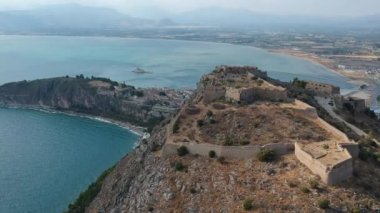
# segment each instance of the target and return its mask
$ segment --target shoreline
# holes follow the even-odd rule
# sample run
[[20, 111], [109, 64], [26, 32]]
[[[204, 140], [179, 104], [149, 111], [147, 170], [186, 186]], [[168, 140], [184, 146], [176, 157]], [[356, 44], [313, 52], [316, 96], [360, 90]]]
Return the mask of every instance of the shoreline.
[[46, 106], [34, 105], [11, 104], [3, 105], [0, 104], [0, 108], [4, 108], [19, 109], [33, 110], [48, 113], [55, 113], [62, 114], [70, 116], [80, 117], [89, 119], [118, 126], [127, 130], [136, 135], [140, 138], [139, 140], [143, 137], [145, 128], [143, 127], [134, 125], [127, 122], [125, 122], [105, 117], [94, 115], [84, 113], [80, 113], [72, 111], [68, 111], [58, 110], [54, 108]]
[[371, 83], [371, 79], [369, 78], [364, 74], [360, 72], [347, 70], [338, 68], [335, 66], [335, 62], [331, 59], [329, 59], [323, 58], [317, 55], [297, 50], [287, 49], [265, 49], [269, 52], [283, 55], [290, 56], [305, 60], [317, 65], [323, 66], [325, 68], [336, 74], [346, 77], [354, 81], [363, 81], [367, 83]]
[[334, 61], [330, 59], [323, 58], [317, 55], [308, 53], [302, 51], [289, 49], [267, 49], [268, 52], [294, 57], [305, 60], [314, 64], [322, 66], [328, 70], [334, 73], [347, 78], [350, 80], [349, 82], [359, 87], [364, 84], [368, 85], [371, 90], [365, 90], [357, 89], [353, 91], [345, 94], [364, 99], [368, 102], [368, 107], [376, 109], [378, 107], [375, 101], [376, 97], [380, 94], [378, 91], [380, 87], [374, 80], [370, 78], [364, 73], [356, 71], [351, 71], [343, 69], [337, 68]]

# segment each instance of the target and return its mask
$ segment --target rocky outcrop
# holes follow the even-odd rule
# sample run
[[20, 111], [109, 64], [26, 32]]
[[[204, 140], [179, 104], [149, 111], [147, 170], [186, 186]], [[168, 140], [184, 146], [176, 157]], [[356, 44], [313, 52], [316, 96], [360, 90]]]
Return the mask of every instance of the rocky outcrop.
[[[143, 140], [139, 146], [120, 161], [110, 175], [106, 179], [101, 191], [87, 209], [87, 212], [144, 212], [143, 209], [147, 210], [147, 205], [154, 202], [156, 198], [151, 195], [155, 190], [162, 179], [164, 179], [165, 170], [166, 166], [160, 165], [165, 162], [158, 156], [154, 152], [160, 149], [166, 140], [164, 128], [158, 128], [153, 132], [153, 136], [147, 140]], [[170, 194], [166, 196], [170, 199]]]
[[24, 81], [5, 84], [0, 87], [0, 105], [5, 106], [14, 105], [46, 107], [63, 111], [69, 111], [105, 117], [132, 123], [132, 124], [146, 127], [153, 126], [159, 122], [162, 118], [151, 116], [151, 111], [154, 103], [149, 102], [147, 98], [143, 97], [144, 91], [136, 89], [136, 88], [105, 79], [101, 78], [94, 78], [90, 79], [82, 77], [73, 78], [69, 77], [54, 78], [31, 81]]

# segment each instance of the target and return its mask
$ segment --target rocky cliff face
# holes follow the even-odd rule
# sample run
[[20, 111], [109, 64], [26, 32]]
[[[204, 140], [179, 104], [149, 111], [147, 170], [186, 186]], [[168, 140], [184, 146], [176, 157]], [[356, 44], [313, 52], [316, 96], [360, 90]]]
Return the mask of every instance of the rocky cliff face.
[[107, 79], [97, 78], [88, 79], [81, 77], [74, 78], [66, 77], [29, 81], [24, 81], [6, 84], [0, 87], [0, 105], [6, 106], [9, 105], [26, 105], [46, 107], [66, 111], [64, 110], [112, 118], [118, 120], [130, 122], [136, 125], [147, 126], [151, 126], [157, 123], [161, 118], [152, 117], [150, 113], [153, 105], [149, 104], [143, 97], [144, 91], [136, 89], [133, 87], [111, 81]]
[[139, 146], [132, 152], [122, 159], [117, 165], [111, 174], [107, 178], [100, 192], [88, 208], [86, 212], [118, 212], [122, 211], [127, 212], [143, 212], [147, 210], [147, 205], [154, 202], [154, 198], [152, 194], [158, 186], [163, 178], [166, 171], [166, 167], [161, 165], [166, 163], [161, 161], [160, 157], [154, 153], [161, 148], [165, 140], [165, 133], [164, 128], [157, 128], [152, 137], [147, 140], [143, 140]]

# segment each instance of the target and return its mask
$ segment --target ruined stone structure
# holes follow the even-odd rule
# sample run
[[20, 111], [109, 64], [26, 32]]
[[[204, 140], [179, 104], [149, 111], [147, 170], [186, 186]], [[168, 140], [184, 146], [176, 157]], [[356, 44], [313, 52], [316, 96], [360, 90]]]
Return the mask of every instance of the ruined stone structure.
[[338, 109], [342, 109], [346, 108], [346, 109], [350, 108], [353, 112], [360, 113], [365, 111], [367, 107], [366, 100], [360, 98], [348, 96], [337, 96], [335, 97], [334, 98], [335, 104]]
[[[318, 115], [316, 109], [301, 101], [297, 100], [290, 101], [286, 89], [272, 84], [253, 74], [252, 70], [259, 71], [255, 68], [243, 67], [239, 68], [227, 67], [223, 66], [216, 69], [213, 73], [204, 76], [198, 86], [198, 95], [188, 107], [183, 109], [182, 119], [184, 119], [185, 123], [182, 129], [185, 133], [173, 134], [173, 128], [181, 116], [181, 111], [172, 122], [168, 129], [168, 138], [162, 150], [163, 155], [176, 154], [177, 150], [180, 146], [186, 146], [190, 153], [208, 156], [210, 151], [215, 151], [218, 156], [229, 158], [240, 159], [255, 158], [258, 152], [262, 149], [266, 148], [274, 150], [278, 156], [294, 151], [297, 159], [314, 173], [320, 176], [322, 181], [328, 184], [335, 184], [352, 176], [353, 170], [353, 160], [357, 157], [359, 150], [357, 144], [349, 140], [346, 135], [323, 120]], [[212, 110], [210, 103], [220, 99], [224, 99], [231, 102], [239, 102], [247, 104], [253, 103], [257, 100], [267, 102], [277, 102], [281, 101], [281, 103], [276, 103], [276, 107], [286, 110], [290, 116], [297, 116], [312, 122], [316, 127], [324, 130], [326, 134], [326, 138], [319, 140], [312, 141], [307, 139], [294, 139], [286, 142], [273, 141], [269, 140], [267, 144], [260, 144], [253, 142], [248, 142], [247, 145], [229, 145], [215, 144], [202, 140], [199, 131], [194, 127], [203, 125], [202, 122], [208, 122], [212, 121], [213, 114], [206, 116], [204, 112]], [[307, 88], [321, 95], [330, 95], [339, 94], [339, 88], [335, 87], [331, 85], [309, 82]], [[246, 125], [240, 123], [235, 125]], [[204, 110], [202, 114], [200, 109]], [[189, 116], [195, 116], [190, 119]], [[199, 101], [203, 98], [203, 102]], [[197, 121], [201, 121], [197, 125]]]
[[292, 143], [279, 144], [277, 143], [267, 144], [262, 146], [258, 145], [238, 146], [225, 146], [206, 143], [182, 142], [178, 143], [166, 143], [163, 148], [162, 153], [163, 156], [168, 156], [177, 154], [177, 149], [182, 146], [186, 146], [190, 153], [204, 156], [208, 156], [210, 151], [214, 151], [217, 156], [221, 156], [226, 158], [242, 160], [252, 158], [256, 158], [257, 154], [263, 149], [269, 149], [275, 151], [276, 154], [280, 156], [286, 154], [293, 152], [294, 148], [294, 144]]
[[236, 102], [251, 103], [256, 100], [277, 101], [285, 101], [289, 100], [286, 89], [278, 86], [274, 86], [261, 78], [267, 78], [267, 74], [259, 70], [255, 67], [232, 67], [222, 66], [216, 68], [214, 72], [211, 74], [203, 76], [199, 86], [203, 92], [203, 102], [207, 104], [219, 99], [225, 98], [228, 101]]
[[[353, 169], [353, 160], [359, 155], [359, 147], [357, 143], [350, 141], [346, 135], [317, 116], [316, 120], [322, 128], [326, 129], [330, 133], [332, 134], [332, 140], [320, 142], [303, 143], [299, 142], [295, 142], [295, 154], [298, 160], [310, 169], [314, 173], [321, 177], [321, 180], [325, 183], [331, 185], [335, 184], [352, 177]], [[309, 106], [311, 108], [316, 112], [315, 109]]]
[[264, 88], [264, 89], [259, 87], [245, 88], [241, 88], [227, 87], [225, 97], [227, 101], [250, 103], [254, 102], [256, 100], [279, 101], [284, 101], [288, 100], [287, 92], [286, 89], [279, 87], [274, 87], [270, 88]]
[[226, 93], [226, 89], [224, 87], [208, 86], [207, 86], [204, 91], [203, 98], [204, 103], [208, 104], [216, 100], [224, 98]]
[[310, 81], [306, 81], [306, 84], [305, 89], [315, 93], [318, 96], [330, 96], [339, 95], [340, 93], [340, 88], [333, 85], [318, 82]]
[[352, 176], [353, 170], [353, 158], [348, 150], [342, 147], [339, 143], [335, 142], [324, 142], [322, 143], [313, 143], [307, 144], [295, 143], [295, 154], [298, 160], [310, 169], [314, 173], [318, 175], [325, 184], [331, 185], [336, 184]]
[[254, 97], [254, 93], [253, 88], [240, 88], [228, 87], [226, 90], [225, 97], [227, 101], [236, 102], [252, 103], [255, 99]]

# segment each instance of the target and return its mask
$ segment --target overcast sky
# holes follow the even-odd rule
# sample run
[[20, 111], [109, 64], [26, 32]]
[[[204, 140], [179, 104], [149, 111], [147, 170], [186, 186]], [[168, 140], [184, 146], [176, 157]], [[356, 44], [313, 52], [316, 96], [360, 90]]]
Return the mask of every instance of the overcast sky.
[[243, 8], [262, 13], [277, 14], [285, 15], [290, 14], [302, 14], [324, 16], [362, 16], [376, 14], [380, 14], [380, 0], [0, 0], [0, 10], [21, 9], [31, 8], [51, 4], [74, 3], [91, 6], [102, 6], [114, 8], [125, 12], [142, 7], [157, 7], [174, 12], [180, 12], [192, 10], [200, 8], [209, 7]]

